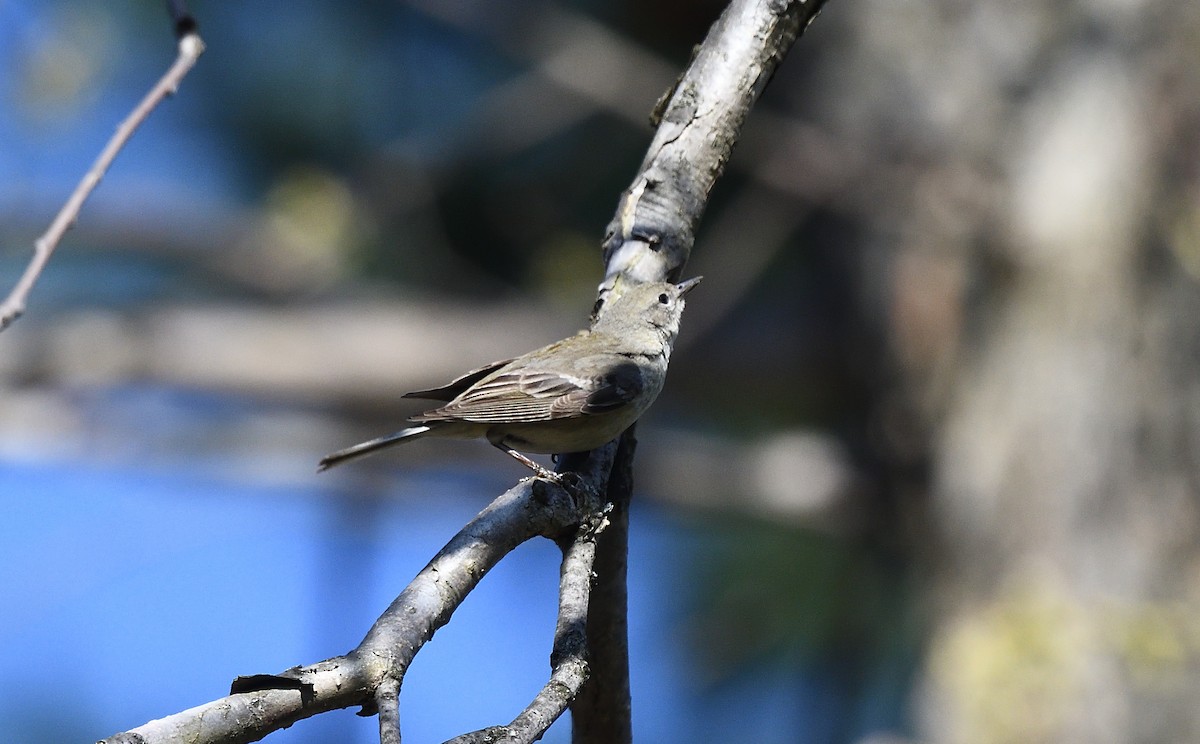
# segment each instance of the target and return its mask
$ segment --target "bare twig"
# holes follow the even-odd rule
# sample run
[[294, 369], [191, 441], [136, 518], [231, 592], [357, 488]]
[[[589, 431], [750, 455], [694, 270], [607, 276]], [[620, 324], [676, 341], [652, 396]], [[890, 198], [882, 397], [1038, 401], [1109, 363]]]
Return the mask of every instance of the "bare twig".
[[64, 234], [74, 225], [84, 203], [98, 185], [113, 161], [137, 129], [164, 98], [173, 94], [206, 48], [195, 29], [196, 25], [180, 1], [169, 4], [176, 30], [179, 34], [177, 59], [160, 80], [120, 124], [102, 151], [53, 220], [48, 229], [34, 244], [34, 254], [26, 269], [6, 299], [0, 305], [0, 332], [24, 313], [30, 293]]
[[[597, 514], [592, 523], [581, 527], [578, 535], [565, 549], [561, 568], [559, 610], [554, 644], [550, 659], [552, 672], [549, 682], [526, 709], [510, 725], [511, 730], [531, 733], [539, 729], [543, 731], [564, 712], [576, 697], [589, 676], [586, 626], [596, 552], [596, 536], [607, 526], [607, 515]], [[531, 741], [540, 737], [540, 733], [535, 737], [521, 740]]]
[[380, 736], [380, 744], [401, 744], [401, 737], [399, 707], [399, 699], [400, 681], [393, 677], [388, 677], [376, 689], [375, 698]]
[[607, 525], [607, 514], [602, 512], [580, 527], [575, 536], [564, 545], [560, 579], [559, 607], [555, 638], [551, 656], [551, 674], [549, 680], [525, 709], [508, 726], [493, 726], [456, 737], [444, 744], [529, 744], [540, 739], [576, 698], [589, 676], [587, 635], [586, 628], [596, 550], [596, 537]]

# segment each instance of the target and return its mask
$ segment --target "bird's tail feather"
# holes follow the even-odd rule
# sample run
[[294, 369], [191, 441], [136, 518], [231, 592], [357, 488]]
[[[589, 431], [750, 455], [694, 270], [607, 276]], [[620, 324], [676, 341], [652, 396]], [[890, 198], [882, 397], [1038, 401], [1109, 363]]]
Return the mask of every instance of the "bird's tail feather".
[[433, 427], [427, 426], [415, 426], [381, 437], [363, 442], [331, 454], [323, 458], [319, 463], [318, 472], [320, 472], [349, 460], [354, 459], [422, 435], [429, 431]]

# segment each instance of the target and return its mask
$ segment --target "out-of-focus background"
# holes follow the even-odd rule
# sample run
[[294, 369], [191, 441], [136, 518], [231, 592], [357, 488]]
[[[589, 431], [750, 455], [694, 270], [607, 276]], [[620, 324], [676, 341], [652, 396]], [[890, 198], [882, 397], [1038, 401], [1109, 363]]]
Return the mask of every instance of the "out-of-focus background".
[[[641, 425], [631, 570], [634, 725], [640, 742], [1168, 742], [1200, 740], [1200, 3], [1183, 0], [974, 3], [951, 0], [834, 0], [792, 52], [756, 109], [709, 208], [688, 273], [708, 277], [691, 299], [667, 391]], [[584, 324], [600, 274], [599, 238], [650, 137], [647, 115], [723, 6], [717, 2], [268, 1], [194, 4], [209, 50], [182, 88], [133, 139], [50, 264], [25, 317], [0, 338], [0, 739], [31, 744], [92, 740], [222, 695], [235, 675], [272, 672], [345, 652], [455, 529], [524, 471], [485, 444], [426, 442], [317, 476], [313, 464], [326, 452], [394, 428], [414, 410], [399, 394], [557, 338]], [[7, 292], [39, 234], [119, 120], [174, 56], [166, 18], [158, 2], [0, 1], [0, 278]], [[532, 543], [499, 567], [417, 660], [402, 693], [406, 737], [427, 742], [511, 718], [545, 681], [558, 565], [553, 545]], [[299, 723], [272, 742], [373, 741], [375, 722], [342, 712]], [[562, 724], [546, 740], [570, 739]]]

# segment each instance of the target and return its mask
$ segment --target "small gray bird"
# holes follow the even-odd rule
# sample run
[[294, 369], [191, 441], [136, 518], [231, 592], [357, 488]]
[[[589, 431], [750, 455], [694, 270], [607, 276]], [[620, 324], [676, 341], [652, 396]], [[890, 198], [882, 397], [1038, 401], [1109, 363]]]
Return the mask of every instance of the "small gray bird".
[[661, 392], [684, 306], [684, 296], [702, 280], [700, 276], [677, 284], [655, 282], [628, 286], [622, 293], [616, 288], [590, 329], [513, 359], [496, 362], [474, 370], [441, 387], [407, 393], [404, 397], [448, 401], [445, 405], [408, 418], [416, 425], [336, 452], [320, 460], [319, 471], [389, 446], [429, 436], [466, 439], [482, 437], [543, 477], [558, 481], [557, 475], [517, 451], [550, 454], [588, 451], [612, 441], [641, 416]]

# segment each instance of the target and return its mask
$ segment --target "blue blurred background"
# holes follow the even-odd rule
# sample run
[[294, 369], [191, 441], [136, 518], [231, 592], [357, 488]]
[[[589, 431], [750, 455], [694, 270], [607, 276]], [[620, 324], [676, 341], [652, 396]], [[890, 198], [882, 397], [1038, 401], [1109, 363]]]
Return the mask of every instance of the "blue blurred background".
[[[1200, 197], [1198, 12], [1184, 0], [1009, 6], [881, 1], [830, 4], [773, 79], [715, 192], [688, 273], [709, 277], [690, 302], [668, 389], [640, 426], [630, 568], [634, 727], [639, 742], [1177, 741], [1200, 729], [1193, 698], [1200, 675], [1200, 521], [1198, 517]], [[413, 410], [399, 394], [552, 340], [584, 325], [601, 273], [599, 239], [650, 138], [648, 114], [720, 11], [722, 2], [272, 1], [192, 5], [209, 51], [121, 154], [35, 290], [27, 315], [0, 336], [0, 600], [0, 740], [28, 743], [94, 740], [223, 695], [236, 675], [275, 672], [349, 651], [406, 583], [464, 522], [524, 472], [484, 443], [426, 442], [317, 476], [314, 463], [327, 452], [395, 428]], [[0, 274], [5, 292], [25, 266], [30, 248], [118, 122], [174, 58], [166, 13], [158, 3], [0, 0]], [[554, 620], [557, 550], [537, 540], [503, 561], [417, 659], [402, 689], [404, 734], [431, 742], [513, 718], [545, 681]], [[374, 741], [376, 722], [344, 711], [300, 722], [271, 742]], [[569, 741], [564, 721], [545, 740]]]

